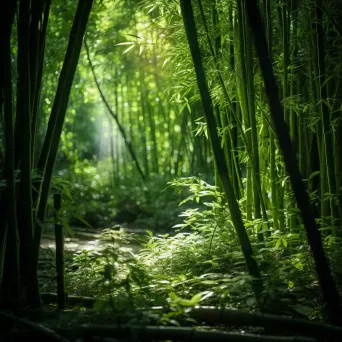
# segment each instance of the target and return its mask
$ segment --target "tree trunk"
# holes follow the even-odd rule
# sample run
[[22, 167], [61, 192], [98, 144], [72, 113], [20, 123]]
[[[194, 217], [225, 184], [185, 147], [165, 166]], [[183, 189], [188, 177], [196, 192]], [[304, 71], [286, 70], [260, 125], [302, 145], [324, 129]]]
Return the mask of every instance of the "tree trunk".
[[188, 42], [190, 49], [197, 79], [198, 86], [208, 127], [208, 131], [216, 164], [226, 197], [231, 216], [232, 221], [240, 242], [242, 250], [250, 274], [254, 279], [252, 286], [259, 306], [262, 292], [262, 284], [258, 267], [253, 255], [251, 244], [242, 220], [241, 214], [228, 173], [228, 170], [224, 154], [218, 134], [213, 110], [213, 106], [206, 79], [201, 56], [201, 52], [199, 47], [191, 0], [180, 0], [181, 11]]
[[31, 264], [30, 268], [32, 281], [36, 283], [32, 287], [33, 291], [30, 295], [30, 301], [31, 305], [39, 307], [41, 305], [40, 301], [39, 288], [37, 282], [37, 268], [40, 244], [45, 216], [53, 169], [57, 153], [63, 126], [72, 84], [81, 51], [82, 43], [93, 1], [94, 0], [79, 0], [74, 20], [70, 34], [69, 41], [61, 73], [59, 79], [55, 98], [42, 151], [38, 163], [38, 171], [43, 175], [44, 179], [41, 188], [41, 193], [37, 215], [37, 222], [35, 227], [34, 242], [32, 251]]
[[260, 63], [263, 76], [271, 114], [278, 138], [280, 147], [284, 157], [286, 169], [289, 174], [295, 196], [301, 212], [308, 239], [313, 255], [324, 298], [328, 306], [331, 321], [336, 324], [342, 324], [342, 319], [339, 295], [334, 281], [331, 274], [329, 265], [325, 255], [319, 230], [316, 225], [313, 211], [296, 162], [296, 155], [293, 150], [288, 130], [285, 125], [282, 108], [279, 98], [277, 86], [273, 73], [272, 66], [268, 56], [268, 51], [267, 44], [257, 3], [257, 0], [246, 0], [246, 3], [250, 26], [253, 32], [254, 40]]

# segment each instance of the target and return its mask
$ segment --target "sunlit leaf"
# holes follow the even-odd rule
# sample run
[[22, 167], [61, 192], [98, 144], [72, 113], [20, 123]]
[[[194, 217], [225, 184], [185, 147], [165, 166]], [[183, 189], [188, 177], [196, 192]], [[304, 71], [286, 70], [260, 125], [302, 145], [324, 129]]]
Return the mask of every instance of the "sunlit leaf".
[[136, 47], [136, 45], [132, 45], [130, 46], [121, 53], [124, 54], [125, 54], [132, 50]]
[[144, 45], [140, 45], [139, 48], [139, 55], [141, 55], [145, 48], [145, 46]]
[[115, 44], [115, 46], [126, 45], [134, 45], [137, 43], [133, 42], [123, 42], [121, 43]]
[[164, 68], [166, 64], [170, 61], [171, 57], [170, 55], [169, 57], [167, 57], [164, 61], [162, 65], [162, 70]]

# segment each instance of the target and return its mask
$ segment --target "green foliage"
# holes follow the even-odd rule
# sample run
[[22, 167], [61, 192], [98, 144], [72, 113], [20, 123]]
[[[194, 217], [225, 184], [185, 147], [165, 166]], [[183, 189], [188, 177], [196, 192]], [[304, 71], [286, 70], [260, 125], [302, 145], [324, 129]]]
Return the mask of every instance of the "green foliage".
[[[112, 243], [99, 251], [84, 251], [77, 254], [74, 258], [68, 278], [69, 282], [68, 288], [73, 294], [94, 295], [100, 298], [110, 298], [115, 307], [153, 305], [170, 305], [182, 308], [199, 304], [224, 305], [252, 309], [256, 305], [251, 286], [252, 278], [248, 275], [235, 232], [230, 222], [228, 211], [222, 200], [222, 194], [213, 186], [194, 177], [173, 180], [170, 185], [177, 189], [186, 191], [188, 195], [182, 202], [182, 206], [189, 201], [195, 202], [198, 208], [188, 208], [180, 215], [184, 222], [175, 226], [175, 234], [156, 234], [148, 230], [146, 240], [138, 253], [134, 254], [125, 247], [132, 243], [135, 236], [124, 231], [104, 230], [101, 240]], [[258, 249], [255, 256], [261, 265], [265, 285], [264, 300], [269, 309], [280, 313], [301, 315], [305, 311], [305, 316], [313, 316], [317, 314], [319, 302], [311, 302], [317, 296], [318, 284], [304, 234], [283, 234], [279, 231], [273, 233], [262, 249]]]
[[121, 310], [138, 306], [142, 306], [148, 302], [146, 290], [151, 280], [149, 276], [146, 272], [139, 264], [130, 246], [132, 243], [132, 237], [123, 230], [117, 231], [109, 229], [105, 229], [101, 235], [100, 241], [103, 243], [103, 248], [93, 251], [83, 251], [76, 253], [66, 275], [68, 293], [87, 296], [95, 296], [99, 299], [95, 304], [95, 310], [102, 310], [106, 308], [114, 310]]
[[[108, 1], [98, 2], [91, 13], [86, 37], [97, 78], [108, 103], [126, 132], [130, 146], [136, 154], [146, 176], [145, 183], [140, 180], [117, 125], [103, 104], [91, 73], [86, 52], [82, 52], [71, 92], [51, 190], [63, 193], [63, 207], [57, 218], [72, 235], [72, 226], [110, 227], [116, 223], [141, 231], [148, 229], [146, 237], [134, 236], [124, 231], [104, 230], [99, 243], [105, 247], [95, 251], [80, 251], [75, 255], [67, 276], [69, 294], [90, 295], [109, 300], [109, 308], [138, 307], [146, 305], [169, 305], [174, 311], [160, 317], [161, 324], [177, 324], [177, 315], [195, 304], [225, 305], [252, 309], [256, 308], [251, 286], [253, 279], [249, 276], [215, 168], [195, 74], [183, 25], [178, 1]], [[263, 301], [270, 310], [279, 313], [296, 313], [315, 318], [322, 318], [319, 286], [304, 229], [270, 118], [260, 69], [245, 25], [244, 10], [237, 1], [215, 2], [205, 0], [193, 2], [195, 20], [207, 82], [210, 89], [219, 136], [246, 230], [253, 247], [253, 255], [259, 266], [264, 286]], [[325, 247], [338, 285], [342, 289], [341, 261], [341, 152], [341, 40], [335, 16], [340, 10], [333, 1], [326, 1], [323, 19], [326, 75], [320, 75], [316, 32], [311, 23], [317, 23], [311, 1], [298, 2], [298, 9], [287, 7], [287, 2], [270, 1], [271, 12], [264, 11], [266, 27], [271, 22], [272, 44], [270, 51], [284, 109], [284, 117], [289, 126], [300, 169], [314, 207]], [[76, 5], [75, 0], [63, 3], [52, 2], [47, 35], [34, 161], [36, 167], [54, 97]], [[16, 30], [12, 27], [13, 93], [16, 93], [15, 66], [17, 59]], [[0, 121], [0, 157], [5, 156], [3, 117]], [[0, 200], [7, 184], [6, 178], [0, 177]], [[51, 198], [47, 223], [54, 222]], [[20, 169], [14, 173], [16, 185], [20, 187]], [[42, 178], [33, 169], [32, 182]], [[136, 240], [143, 241], [141, 251], [136, 250]], [[326, 85], [328, 94], [324, 97], [321, 91]], [[102, 309], [103, 302], [99, 301], [95, 307]], [[327, 141], [331, 143], [331, 150], [327, 150]], [[324, 117], [329, 119], [324, 129]]]
[[177, 205], [180, 200], [184, 195], [169, 188], [165, 188], [165, 177], [156, 176], [143, 183], [138, 179], [121, 179], [118, 185], [113, 180], [110, 160], [92, 161], [86, 159], [74, 161], [73, 172], [62, 170], [58, 172], [59, 176], [55, 176], [53, 182], [53, 190], [64, 194], [63, 198], [64, 222], [73, 225], [89, 225], [95, 227], [108, 226], [115, 223], [134, 223], [138, 229], [143, 227], [154, 230], [164, 231], [168, 230], [179, 221], [178, 215], [181, 210]]

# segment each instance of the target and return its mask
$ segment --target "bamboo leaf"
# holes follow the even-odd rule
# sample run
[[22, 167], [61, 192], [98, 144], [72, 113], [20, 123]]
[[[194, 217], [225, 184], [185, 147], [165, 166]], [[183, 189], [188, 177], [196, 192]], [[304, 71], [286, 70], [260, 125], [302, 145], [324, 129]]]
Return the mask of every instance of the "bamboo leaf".
[[132, 50], [136, 47], [136, 45], [132, 45], [130, 46], [121, 53], [124, 54], [125, 54]]
[[139, 50], [139, 55], [141, 55], [145, 48], [145, 46], [144, 45], [140, 45]]
[[188, 306], [186, 307], [198, 305], [201, 300], [202, 296], [202, 292], [199, 293], [193, 296], [190, 300], [181, 298], [178, 297], [177, 303], [183, 306]]
[[136, 38], [141, 39], [143, 38], [139, 36], [134, 34], [128, 34], [126, 35]]
[[72, 200], [72, 196], [69, 188], [65, 186], [63, 186], [63, 193], [71, 200]]
[[155, 8], [158, 6], [154, 6], [150, 8], [147, 13], [148, 14], [155, 10]]
[[201, 298], [200, 297], [200, 302], [201, 302], [210, 297], [215, 293], [212, 291], [205, 291], [204, 293], [203, 291]]
[[137, 43], [133, 42], [123, 42], [121, 43], [115, 44], [114, 46], [129, 45], [134, 45]]
[[170, 55], [169, 57], [167, 57], [164, 61], [162, 65], [162, 70], [164, 68], [166, 64], [170, 61], [171, 57]]
[[320, 174], [320, 171], [316, 171], [312, 173], [311, 173], [308, 179], [310, 181], [314, 176], [315, 178], [315, 176]]
[[73, 214], [73, 218], [74, 217], [78, 220], [86, 225], [87, 227], [92, 228], [92, 227], [83, 217], [78, 214], [74, 213], [76, 214]]

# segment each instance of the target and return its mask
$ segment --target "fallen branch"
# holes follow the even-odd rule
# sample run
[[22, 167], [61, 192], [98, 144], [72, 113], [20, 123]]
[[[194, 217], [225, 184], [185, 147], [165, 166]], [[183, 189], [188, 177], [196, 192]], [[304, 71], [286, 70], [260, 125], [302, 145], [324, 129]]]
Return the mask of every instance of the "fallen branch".
[[[300, 333], [306, 336], [330, 338], [337, 338], [342, 340], [342, 327], [324, 323], [294, 318], [290, 316], [280, 316], [255, 312], [249, 312], [233, 309], [220, 309], [208, 306], [196, 306], [186, 314], [191, 318], [195, 319], [198, 323], [215, 324], [221, 324], [227, 326], [249, 326], [269, 328], [275, 331], [286, 332]], [[69, 296], [67, 301], [71, 304], [82, 304], [90, 308], [97, 300], [95, 298], [85, 297]], [[138, 313], [157, 312], [168, 312], [170, 308], [159, 306], [149, 308], [143, 308], [137, 309]], [[57, 295], [53, 293], [44, 293], [42, 296], [43, 300], [50, 300], [57, 301]], [[183, 320], [180, 315], [180, 320]], [[132, 317], [128, 315], [126, 317]]]
[[54, 331], [44, 326], [24, 319], [16, 317], [10, 314], [4, 312], [0, 312], [0, 317], [2, 321], [2, 329], [5, 322], [9, 329], [14, 326], [21, 328], [28, 329], [33, 332], [38, 334], [41, 339], [45, 338], [52, 342], [70, 342], [69, 340], [63, 337]]
[[199, 322], [205, 322], [208, 324], [222, 324], [232, 326], [259, 326], [284, 332], [289, 331], [303, 334], [307, 336], [330, 338], [337, 338], [342, 340], [342, 328], [334, 325], [301, 319], [294, 318], [290, 316], [280, 316], [255, 312], [247, 312], [231, 309], [218, 309], [214, 307], [203, 307], [197, 306], [189, 312], [189, 316]]
[[135, 341], [138, 340], [167, 340], [190, 341], [230, 341], [237, 342], [241, 341], [248, 342], [259, 342], [263, 341], [268, 342], [313, 342], [318, 341], [314, 338], [300, 337], [269, 336], [234, 332], [227, 332], [215, 330], [209, 330], [180, 327], [141, 326], [100, 325], [83, 325], [82, 327], [74, 329], [58, 329], [59, 333], [69, 334], [73, 334], [73, 336], [83, 336], [85, 340], [94, 336], [101, 337], [99, 338], [109, 337], [118, 339], [125, 338], [130, 338]]

